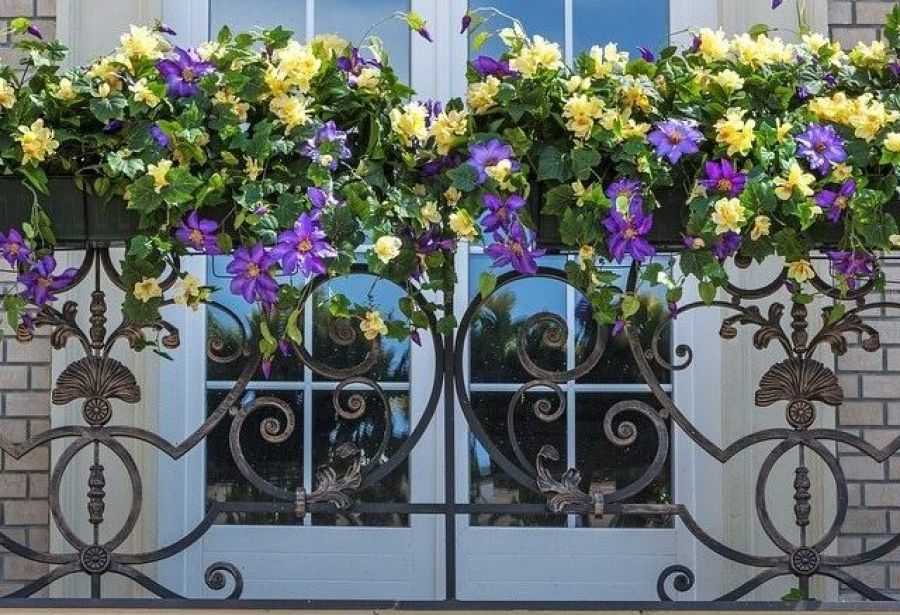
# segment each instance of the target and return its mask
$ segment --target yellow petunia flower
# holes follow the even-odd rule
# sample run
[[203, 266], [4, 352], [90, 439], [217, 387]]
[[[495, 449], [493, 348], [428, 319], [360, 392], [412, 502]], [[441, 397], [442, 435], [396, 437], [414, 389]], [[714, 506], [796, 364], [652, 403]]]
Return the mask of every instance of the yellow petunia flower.
[[815, 181], [815, 177], [811, 174], [804, 171], [796, 161], [794, 161], [788, 173], [787, 177], [777, 177], [773, 180], [776, 186], [775, 191], [776, 196], [783, 200], [788, 200], [793, 196], [795, 192], [805, 197], [812, 196], [814, 192], [811, 186]]
[[467, 103], [470, 109], [476, 114], [482, 114], [492, 109], [496, 104], [496, 98], [499, 92], [501, 83], [499, 79], [493, 76], [488, 76], [485, 81], [473, 83], [468, 86], [467, 95]]
[[155, 164], [149, 164], [147, 167], [147, 174], [153, 178], [154, 182], [154, 189], [157, 194], [161, 192], [162, 188], [168, 185], [167, 175], [173, 164], [172, 160], [163, 159]]
[[386, 335], [388, 331], [386, 324], [380, 314], [376, 311], [368, 311], [360, 324], [360, 329], [366, 339], [371, 341], [382, 335]]
[[815, 273], [809, 261], [804, 259], [802, 259], [788, 264], [788, 277], [799, 283], [802, 283], [815, 277]]
[[399, 238], [389, 235], [385, 235], [376, 240], [373, 250], [376, 256], [384, 263], [388, 263], [399, 255], [402, 242]]
[[412, 146], [414, 140], [424, 142], [428, 137], [428, 129], [426, 123], [428, 112], [425, 106], [418, 102], [411, 102], [406, 104], [401, 108], [395, 108], [391, 110], [390, 117], [392, 129], [400, 138], [403, 143], [408, 147]]
[[751, 148], [755, 137], [754, 130], [756, 123], [753, 119], [744, 120], [743, 117], [746, 111], [739, 108], [731, 108], [726, 111], [725, 117], [718, 120], [714, 126], [716, 130], [716, 141], [722, 145], [727, 146], [727, 153], [730, 157], [738, 153], [746, 155]]
[[715, 231], [717, 235], [729, 231], [739, 233], [742, 226], [747, 220], [747, 210], [741, 203], [739, 199], [725, 197], [718, 200], [714, 205], [714, 210], [711, 218], [716, 227]]
[[144, 303], [148, 302], [152, 299], [162, 297], [162, 290], [158, 282], [155, 278], [143, 278], [142, 281], [135, 283], [133, 290], [134, 297]]
[[39, 118], [33, 122], [30, 126], [23, 125], [18, 127], [19, 134], [15, 136], [15, 140], [20, 144], [23, 152], [22, 164], [25, 165], [32, 161], [43, 162], [47, 156], [56, 151], [59, 146], [59, 142], [54, 139], [54, 132], [52, 129], [45, 127], [43, 118]]
[[754, 225], [751, 231], [751, 239], [755, 241], [770, 234], [771, 220], [768, 216], [763, 215], [759, 215], [754, 218]]

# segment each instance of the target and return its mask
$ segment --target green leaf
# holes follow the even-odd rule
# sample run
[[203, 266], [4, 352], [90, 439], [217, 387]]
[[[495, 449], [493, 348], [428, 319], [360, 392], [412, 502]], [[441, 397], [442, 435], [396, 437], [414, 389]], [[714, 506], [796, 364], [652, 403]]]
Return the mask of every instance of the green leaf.
[[299, 308], [291, 312], [287, 320], [285, 332], [288, 338], [299, 346], [302, 342], [302, 334], [298, 326], [298, 322], [300, 314]]
[[131, 198], [129, 199], [127, 208], [133, 210], [137, 210], [144, 216], [160, 208], [163, 202], [162, 194], [156, 192], [153, 178], [149, 176], [143, 176], [130, 185]]
[[20, 171], [26, 178], [29, 183], [38, 191], [44, 194], [49, 194], [48, 185], [48, 178], [43, 168], [42, 168], [31, 165], [21, 167]]
[[886, 17], [884, 29], [883, 33], [884, 37], [892, 48], [896, 51], [900, 46], [900, 4], [896, 4]]
[[473, 37], [472, 44], [473, 49], [477, 51], [481, 49], [486, 42], [491, 38], [492, 34], [489, 30], [483, 30], [478, 33]]
[[476, 183], [478, 176], [477, 171], [471, 166], [467, 164], [462, 164], [446, 173], [452, 183], [453, 187], [463, 192], [469, 192], [475, 189], [477, 185]]
[[169, 171], [167, 178], [170, 184], [164, 188], [162, 192], [165, 201], [171, 204], [183, 204], [189, 202], [203, 182], [199, 179], [191, 175], [189, 170], [184, 167], [178, 167]]
[[497, 281], [497, 276], [489, 271], [485, 271], [480, 274], [478, 281], [478, 286], [479, 292], [482, 298], [486, 298], [493, 292], [496, 287]]
[[545, 197], [544, 202], [541, 208], [541, 213], [546, 214], [558, 214], [564, 211], [575, 202], [573, 189], [569, 184], [564, 184], [555, 187], [545, 193]]
[[140, 259], [146, 259], [150, 254], [152, 247], [150, 239], [144, 235], [137, 235], [131, 239], [127, 255]]
[[623, 317], [627, 319], [636, 314], [640, 310], [641, 304], [640, 300], [635, 295], [626, 295], [622, 298], [621, 309]]
[[538, 161], [538, 180], [555, 180], [563, 182], [569, 178], [569, 173], [561, 153], [556, 147], [550, 145], [544, 147], [541, 151]]
[[807, 592], [797, 587], [792, 587], [786, 594], [781, 597], [781, 601], [788, 603], [794, 603], [809, 599]]
[[588, 179], [591, 173], [591, 169], [599, 164], [601, 159], [599, 152], [592, 148], [576, 148], [571, 152], [573, 170], [577, 179], [582, 181]]
[[753, 25], [748, 29], [748, 33], [751, 37], [755, 38], [760, 36], [765, 35], [772, 30], [771, 26], [764, 23], [758, 23]]
[[127, 101], [122, 95], [111, 95], [104, 98], [93, 98], [90, 103], [90, 109], [94, 116], [101, 122], [105, 123], [112, 119], [119, 119], [123, 117], [123, 112], [127, 105]]
[[842, 318], [846, 311], [846, 306], [842, 303], [837, 303], [828, 311], [827, 324], [831, 325], [837, 322]]
[[712, 303], [715, 299], [717, 291], [716, 287], [713, 283], [704, 280], [699, 283], [699, 293], [703, 302], [708, 305]]
[[223, 45], [231, 41], [232, 35], [230, 28], [227, 25], [222, 27], [219, 31], [217, 35], [217, 42], [222, 45]]
[[261, 317], [259, 320], [260, 339], [259, 344], [260, 352], [265, 356], [271, 356], [277, 348], [277, 341], [270, 331], [267, 321], [265, 317]]

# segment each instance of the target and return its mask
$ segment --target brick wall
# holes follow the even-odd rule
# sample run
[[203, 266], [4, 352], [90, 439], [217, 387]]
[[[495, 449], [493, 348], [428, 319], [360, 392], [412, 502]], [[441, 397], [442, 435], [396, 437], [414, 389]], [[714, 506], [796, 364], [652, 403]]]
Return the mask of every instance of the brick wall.
[[[837, 358], [837, 369], [847, 400], [838, 410], [838, 426], [863, 438], [881, 448], [900, 435], [900, 321], [894, 311], [889, 314], [875, 315], [867, 319], [881, 333], [882, 349], [872, 354], [855, 345], [845, 356]], [[877, 464], [848, 447], [838, 446], [838, 453], [849, 483], [850, 510], [838, 546], [841, 553], [852, 553], [876, 547], [900, 531], [900, 458], [890, 459], [887, 463]], [[893, 0], [829, 0], [829, 34], [846, 48], [881, 37], [885, 15], [895, 6]], [[900, 553], [895, 552], [883, 561], [851, 570], [864, 581], [873, 587], [895, 595], [900, 593]], [[900, 263], [888, 270], [888, 278], [895, 281], [900, 275]], [[886, 300], [900, 301], [897, 289], [887, 295]]]
[[[49, 428], [50, 404], [50, 345], [46, 337], [38, 337], [29, 345], [19, 344], [8, 327], [3, 327], [4, 336], [0, 346], [0, 434], [15, 442], [21, 442]], [[49, 547], [49, 516], [48, 495], [50, 447], [43, 445], [17, 461], [4, 454], [0, 459], [0, 532], [38, 551], [47, 551]], [[10, 18], [30, 15], [47, 38], [55, 36], [56, 0], [0, 0], [0, 23], [4, 26]], [[47, 572], [48, 565], [29, 561], [0, 548], [0, 595], [6, 594]], [[8, 40], [0, 39], [0, 61], [16, 67], [19, 58]], [[3, 270], [0, 274], [0, 284], [8, 283], [13, 274]]]

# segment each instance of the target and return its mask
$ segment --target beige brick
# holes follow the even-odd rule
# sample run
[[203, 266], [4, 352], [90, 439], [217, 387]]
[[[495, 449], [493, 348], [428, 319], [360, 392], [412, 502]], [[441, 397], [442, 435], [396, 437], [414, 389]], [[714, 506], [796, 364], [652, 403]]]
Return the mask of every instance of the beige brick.
[[855, 374], [838, 374], [838, 381], [843, 391], [845, 399], [852, 399], [860, 397], [859, 376]]
[[14, 390], [28, 389], [28, 366], [4, 365], [0, 365], [0, 392]]
[[28, 368], [30, 373], [29, 386], [30, 390], [49, 390], [51, 382], [51, 372], [49, 366], [32, 366]]
[[32, 500], [14, 501], [7, 501], [3, 504], [4, 514], [4, 523], [7, 525], [47, 525], [49, 518], [49, 507], [47, 501]]
[[863, 542], [861, 538], [856, 537], [838, 536], [838, 555], [852, 555], [861, 552], [863, 548]]
[[21, 67], [20, 62], [24, 55], [23, 53], [15, 49], [8, 47], [0, 47], [0, 64], [4, 64], [17, 69]]
[[6, 419], [0, 419], [0, 435], [16, 443], [22, 442], [28, 438], [28, 421], [25, 419]]
[[28, 537], [27, 542], [29, 547], [36, 550], [45, 552], [49, 550], [49, 532], [47, 528], [30, 528], [28, 531]]
[[894, 402], [888, 402], [888, 426], [900, 426], [900, 403]]
[[5, 580], [12, 581], [28, 581], [33, 580], [48, 572], [49, 568], [47, 564], [38, 562], [34, 562], [17, 556], [8, 556], [4, 558], [3, 567], [3, 571]]
[[50, 409], [50, 395], [45, 392], [30, 392], [26, 393], [10, 393], [6, 394], [5, 407], [5, 416], [33, 416], [37, 417], [49, 415]]
[[870, 27], [852, 27], [836, 26], [832, 28], [832, 39], [840, 43], [844, 48], [852, 48], [859, 42], [869, 42], [877, 38], [877, 30], [874, 26]]
[[900, 479], [900, 458], [895, 457], [888, 460], [888, 475], [889, 479], [894, 480]]
[[878, 448], [883, 448], [889, 444], [900, 435], [900, 431], [893, 429], [882, 429], [871, 428], [863, 430], [863, 437], [866, 441]]
[[3, 454], [4, 468], [5, 471], [45, 471], [49, 469], [49, 449], [46, 445], [31, 451], [19, 459], [16, 459], [7, 454]]
[[863, 320], [878, 331], [881, 342], [885, 344], [896, 344], [900, 343], [900, 320], [893, 318], [867, 318]]
[[848, 480], [880, 480], [884, 479], [885, 471], [885, 466], [865, 456], [841, 456], [840, 463]]
[[42, 418], [33, 418], [28, 420], [28, 429], [29, 437], [33, 437], [49, 429], [50, 425], [49, 420]]
[[828, 3], [828, 20], [830, 24], [851, 24], [853, 20], [852, 15], [852, 6], [850, 2], [830, 0]]
[[9, 17], [32, 16], [34, 8], [33, 0], [0, 0], [0, 17]]
[[870, 507], [900, 506], [900, 484], [892, 483], [866, 483], [863, 488], [863, 499], [865, 506]]
[[849, 506], [853, 507], [857, 507], [861, 505], [862, 498], [861, 497], [861, 485], [857, 483], [848, 483], [847, 487], [848, 493], [848, 502]]
[[885, 511], [880, 510], [858, 509], [848, 509], [847, 516], [843, 528], [844, 532], [852, 534], [865, 534], [882, 533], [886, 532], [887, 519]]
[[881, 402], [857, 401], [848, 401], [841, 405], [837, 410], [840, 425], [884, 425], [884, 404]]
[[55, 17], [57, 12], [57, 0], [37, 0], [37, 15], [43, 17]]
[[890, 398], [895, 399], [900, 398], [900, 375], [893, 374], [889, 375], [885, 374], [866, 374], [862, 376], [862, 388], [863, 396], [869, 398]]
[[884, 23], [887, 15], [894, 6], [894, 2], [864, 0], [856, 3], [856, 24], [875, 24], [880, 25]]
[[0, 472], [0, 498], [23, 498], [27, 496], [27, 480], [28, 478], [26, 474], [15, 474], [7, 472]]
[[49, 488], [49, 477], [47, 473], [32, 473], [28, 475], [29, 492], [28, 490], [29, 497], [33, 499], [38, 498], [45, 498], [48, 496]]
[[845, 355], [838, 356], [837, 361], [837, 366], [839, 370], [846, 371], [882, 371], [884, 367], [884, 352], [880, 350], [873, 352], [869, 352], [860, 347], [851, 347]]
[[843, 568], [845, 571], [871, 587], [876, 589], [886, 587], [887, 567], [882, 565], [873, 564], [871, 565], [865, 565]]
[[46, 364], [50, 362], [51, 358], [51, 346], [43, 340], [38, 340], [28, 343], [21, 343], [13, 340], [9, 340], [6, 345], [6, 363], [31, 363]]

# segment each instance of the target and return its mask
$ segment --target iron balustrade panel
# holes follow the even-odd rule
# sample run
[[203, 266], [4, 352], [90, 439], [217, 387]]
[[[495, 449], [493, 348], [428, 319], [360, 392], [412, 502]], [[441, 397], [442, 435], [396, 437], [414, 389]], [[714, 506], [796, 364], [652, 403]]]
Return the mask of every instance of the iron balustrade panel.
[[[297, 414], [282, 394], [245, 394], [261, 363], [252, 332], [230, 307], [212, 302], [208, 305], [236, 323], [239, 341], [209, 338], [206, 351], [210, 361], [242, 366], [232, 386], [219, 392], [203, 423], [179, 443], [142, 428], [113, 424], [111, 400], [136, 405], [143, 393], [132, 371], [110, 355], [118, 343], [141, 347], [149, 328], [168, 350], [180, 346], [179, 331], [164, 319], [141, 329], [124, 320], [111, 325], [100, 273], [121, 289], [123, 284], [106, 248], [89, 248], [71, 288], [96, 275], [85, 327], [78, 317], [79, 305], [69, 300], [58, 309], [47, 305], [37, 314], [35, 326], [50, 328], [52, 348], [77, 346], [84, 356], [64, 367], [51, 393], [54, 405], [82, 402], [80, 422], [56, 426], [18, 443], [0, 436], [0, 448], [15, 460], [46, 443], [59, 442], [60, 453], [51, 470], [49, 496], [52, 522], [69, 548], [63, 552], [40, 552], [1, 532], [0, 545], [20, 557], [52, 566], [47, 574], [4, 597], [9, 606], [72, 574], [89, 575], [93, 605], [122, 603], [104, 599], [101, 579], [107, 575], [124, 576], [170, 604], [209, 604], [209, 600], [189, 600], [141, 571], [139, 566], [172, 558], [198, 542], [223, 515], [273, 514], [300, 521], [308, 514], [435, 515], [445, 518], [446, 600], [427, 605], [507, 607], [508, 603], [467, 603], [456, 600], [456, 518], [460, 515], [516, 514], [654, 519], [663, 525], [676, 520], [698, 542], [721, 558], [755, 570], [754, 577], [720, 596], [717, 601], [735, 601], [778, 577], [792, 577], [805, 593], [814, 576], [831, 577], [871, 601], [892, 599], [849, 573], [847, 569], [888, 556], [900, 545], [900, 535], [854, 554], [829, 552], [843, 526], [849, 507], [847, 478], [831, 447], [840, 443], [882, 465], [900, 449], [900, 436], [880, 448], [849, 432], [813, 426], [822, 406], [838, 406], [845, 396], [833, 369], [812, 357], [817, 352], [846, 353], [850, 337], [859, 337], [866, 352], [880, 348], [879, 333], [862, 317], [900, 308], [900, 304], [878, 298], [872, 283], [844, 293], [819, 276], [811, 281], [817, 290], [846, 308], [823, 307], [822, 325], [812, 329], [807, 306], [775, 299], [787, 280], [784, 270], [760, 288], [725, 287], [725, 299], [680, 305], [679, 314], [712, 307], [727, 313], [717, 333], [727, 344], [742, 327], [752, 331], [755, 349], [778, 348], [784, 356], [768, 368], [756, 389], [755, 402], [759, 408], [786, 402], [784, 426], [757, 431], [720, 447], [676, 405], [665, 374], [690, 368], [695, 357], [689, 344], [679, 344], [671, 354], [663, 341], [675, 315], [667, 315], [647, 334], [628, 324], [622, 334], [649, 393], [619, 395], [602, 416], [600, 432], [610, 446], [625, 450], [641, 438], [654, 443], [640, 471], [626, 481], [608, 481], [598, 489], [576, 467], [559, 472], [560, 451], [547, 442], [531, 452], [521, 445], [517, 423], [526, 411], [532, 419], [549, 424], [571, 411], [563, 387], [591, 373], [605, 355], [611, 337], [600, 327], [578, 364], [562, 368], [542, 366], [532, 353], [535, 347], [560, 348], [569, 336], [567, 320], [552, 312], [532, 313], [518, 329], [514, 356], [528, 379], [513, 389], [505, 413], [507, 442], [500, 446], [475, 409], [463, 366], [476, 316], [490, 296], [474, 296], [453, 333], [441, 335], [432, 316], [428, 324], [434, 363], [428, 398], [406, 438], [390, 447], [391, 397], [375, 376], [382, 342], [376, 338], [360, 354], [358, 332], [346, 319], [328, 319], [327, 336], [337, 349], [355, 347], [352, 360], [329, 364], [300, 344], [292, 345], [294, 359], [320, 379], [334, 384], [327, 395], [338, 418], [356, 419], [370, 412], [381, 413], [382, 432], [360, 442], [336, 442], [328, 462], [317, 469], [310, 489], [259, 472], [245, 450], [242, 435], [250, 428], [271, 446], [286, 442], [299, 430]], [[227, 450], [236, 473], [256, 495], [254, 501], [210, 501], [200, 523], [173, 542], [139, 554], [123, 548], [135, 531], [144, 503], [142, 470], [126, 444], [140, 441], [175, 462], [206, 442], [215, 429], [227, 431]], [[668, 472], [674, 433], [681, 432], [699, 452], [721, 464], [758, 445], [771, 446], [756, 476], [753, 514], [774, 549], [762, 556], [735, 548], [708, 533], [683, 502], [640, 500], [641, 494]], [[469, 431], [505, 476], [532, 495], [530, 504], [457, 503], [454, 421], [458, 407]], [[444, 500], [435, 502], [375, 502], [360, 496], [403, 470], [413, 450], [440, 415], [444, 422]], [[821, 538], [807, 538], [812, 509], [811, 457], [817, 457], [836, 484], [836, 514]], [[73, 528], [61, 505], [62, 476], [81, 452], [93, 460], [84, 481], [88, 528]], [[790, 453], [796, 459], [787, 505], [800, 538], [791, 539], [775, 524], [767, 495], [772, 491], [772, 469]], [[207, 587], [239, 605], [245, 581], [236, 564], [222, 561], [199, 571]], [[655, 572], [658, 598], [665, 602], [693, 587], [696, 575], [687, 566], [676, 564]], [[131, 493], [124, 521], [111, 529], [105, 505], [110, 494], [127, 488]], [[109, 483], [100, 452], [115, 457], [126, 470], [128, 485]], [[509, 272], [499, 277], [493, 295], [524, 278]], [[564, 271], [541, 267], [537, 275], [567, 285]], [[302, 301], [309, 302], [326, 281], [318, 278], [304, 287]], [[637, 291], [638, 269], [631, 267], [624, 291]], [[327, 600], [289, 603], [321, 609]], [[32, 332], [19, 327], [17, 339], [31, 342]], [[177, 281], [174, 274], [160, 283], [167, 290]], [[581, 603], [585, 609], [601, 603]]]

